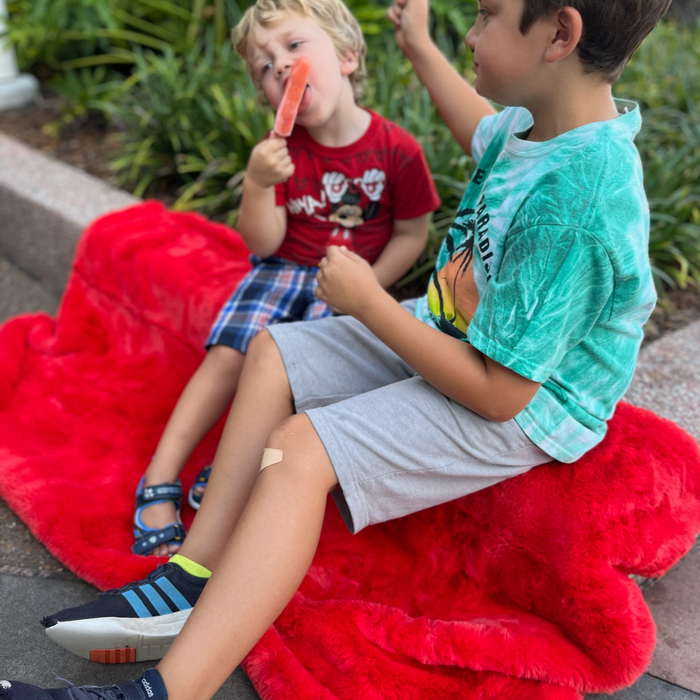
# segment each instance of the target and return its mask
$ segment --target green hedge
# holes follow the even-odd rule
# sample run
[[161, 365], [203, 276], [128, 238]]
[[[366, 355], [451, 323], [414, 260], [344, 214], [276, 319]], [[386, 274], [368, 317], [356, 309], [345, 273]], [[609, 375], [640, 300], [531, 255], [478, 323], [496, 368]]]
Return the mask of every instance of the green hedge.
[[700, 23], [693, 28], [665, 21], [655, 29], [633, 57], [614, 90], [615, 95], [634, 99], [642, 106], [643, 126], [636, 140], [644, 167], [645, 188], [651, 209], [650, 254], [659, 293], [663, 293], [666, 287], [700, 286]]
[[[165, 182], [178, 191], [175, 209], [193, 209], [235, 225], [240, 185], [251, 148], [271, 128], [272, 114], [257, 105], [256, 96], [242, 62], [225, 39], [229, 31], [251, 0], [55, 0], [10, 0], [10, 40], [15, 43], [23, 69], [40, 66], [53, 70], [53, 85], [69, 98], [66, 113], [56, 128], [90, 111], [100, 111], [122, 129], [122, 147], [113, 164], [122, 184], [141, 196], [148, 196]], [[669, 21], [661, 24], [642, 45], [615, 87], [615, 94], [639, 101], [645, 122], [637, 141], [645, 169], [645, 185], [652, 212], [650, 252], [658, 289], [700, 283], [700, 28], [689, 29]], [[350, 1], [349, 6], [361, 22], [368, 41], [369, 84], [366, 104], [408, 128], [422, 144], [444, 204], [434, 217], [429, 246], [405, 283], [430, 270], [471, 171], [471, 161], [456, 145], [408, 63], [395, 47], [392, 28], [386, 17], [387, 0], [377, 3]], [[469, 75], [472, 59], [462, 40], [476, 12], [476, 0], [469, 0], [457, 8], [448, 0], [432, 0], [432, 29], [437, 42], [459, 70]]]

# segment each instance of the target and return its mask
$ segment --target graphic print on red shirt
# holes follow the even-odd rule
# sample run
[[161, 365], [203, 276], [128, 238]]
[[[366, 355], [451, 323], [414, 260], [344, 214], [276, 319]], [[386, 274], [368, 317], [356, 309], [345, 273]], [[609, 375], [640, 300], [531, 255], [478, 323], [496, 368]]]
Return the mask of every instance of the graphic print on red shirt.
[[289, 180], [276, 186], [276, 204], [287, 208], [287, 231], [284, 241], [275, 255], [305, 265], [317, 265], [329, 245], [343, 245], [373, 263], [391, 238], [394, 219], [410, 219], [432, 212], [440, 203], [421, 148], [409, 133], [370, 110], [371, 122], [365, 134], [355, 143], [339, 148], [330, 148], [314, 142], [303, 127], [296, 127], [288, 141], [289, 152], [296, 170]]

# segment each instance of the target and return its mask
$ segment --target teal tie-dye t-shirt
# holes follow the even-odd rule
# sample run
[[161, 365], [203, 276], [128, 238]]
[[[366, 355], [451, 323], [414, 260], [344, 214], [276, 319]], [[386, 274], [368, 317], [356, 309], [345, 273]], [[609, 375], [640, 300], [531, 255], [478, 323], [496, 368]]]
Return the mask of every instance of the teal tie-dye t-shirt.
[[656, 301], [648, 255], [649, 210], [644, 192], [641, 165], [633, 140], [642, 123], [636, 104], [617, 100], [619, 118], [585, 125], [545, 142], [529, 142], [523, 138], [532, 126], [532, 116], [522, 108], [508, 108], [479, 122], [472, 145], [476, 168], [449, 233], [442, 246], [427, 294], [418, 301], [416, 315], [432, 326], [468, 342], [491, 359], [542, 385], [516, 421], [535, 444], [559, 461], [573, 462], [601, 440], [616, 404], [631, 383], [645, 323]]

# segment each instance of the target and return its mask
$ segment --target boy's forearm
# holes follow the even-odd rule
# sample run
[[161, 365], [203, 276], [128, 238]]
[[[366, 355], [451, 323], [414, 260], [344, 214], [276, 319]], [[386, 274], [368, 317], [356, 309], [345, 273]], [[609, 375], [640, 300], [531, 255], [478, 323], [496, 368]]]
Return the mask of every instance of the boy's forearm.
[[[372, 266], [376, 276], [382, 287], [387, 288], [402, 278], [410, 269], [412, 265], [416, 262], [423, 251], [427, 242], [429, 214], [416, 220], [415, 226], [410, 222], [396, 222], [398, 231], [397, 230]], [[405, 233], [400, 229], [403, 224], [410, 225], [409, 232]]]
[[500, 422], [511, 419], [523, 409], [535, 394], [539, 385], [492, 361], [469, 344], [445, 334], [429, 326], [408, 312], [386, 293], [367, 304], [357, 318], [430, 384], [445, 395], [489, 420]]
[[237, 228], [249, 250], [260, 257], [267, 257], [273, 254], [281, 245], [286, 231], [286, 213], [284, 208], [276, 205], [274, 187], [260, 187], [244, 178], [241, 207], [237, 224]]
[[459, 74], [433, 42], [424, 41], [419, 46], [405, 49], [406, 54], [413, 66], [419, 78], [428, 90], [441, 116], [459, 144], [470, 155], [472, 139], [477, 126], [483, 117], [495, 113], [494, 109], [486, 99], [477, 94], [473, 87]]

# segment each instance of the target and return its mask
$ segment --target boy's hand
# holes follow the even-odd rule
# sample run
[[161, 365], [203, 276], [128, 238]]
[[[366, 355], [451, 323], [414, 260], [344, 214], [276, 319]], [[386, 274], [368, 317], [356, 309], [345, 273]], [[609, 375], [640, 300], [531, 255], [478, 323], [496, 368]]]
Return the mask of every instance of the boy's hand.
[[431, 42], [428, 26], [429, 8], [429, 0], [395, 0], [387, 13], [390, 21], [395, 25], [397, 46], [409, 57], [414, 52], [419, 51], [421, 47]]
[[360, 256], [348, 250], [344, 247], [329, 246], [326, 251], [326, 255], [319, 264], [319, 271], [317, 275], [318, 286], [315, 291], [316, 296], [333, 308], [336, 312], [344, 313], [360, 318], [363, 310], [378, 296], [386, 293], [379, 283], [369, 263]]
[[286, 139], [280, 137], [273, 136], [257, 144], [251, 153], [246, 172], [246, 178], [261, 188], [268, 188], [285, 181], [293, 174], [295, 169], [288, 151]]

